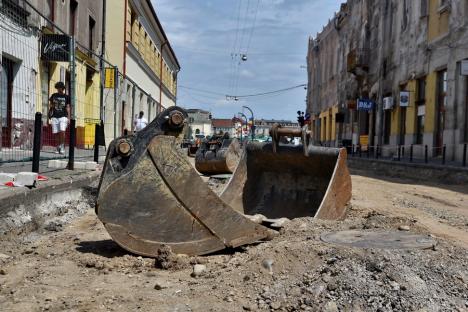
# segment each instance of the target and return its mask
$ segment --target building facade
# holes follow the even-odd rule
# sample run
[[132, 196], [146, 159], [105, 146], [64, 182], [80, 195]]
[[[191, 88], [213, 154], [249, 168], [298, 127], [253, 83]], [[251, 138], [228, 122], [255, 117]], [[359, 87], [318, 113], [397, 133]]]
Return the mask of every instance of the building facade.
[[190, 139], [195, 139], [195, 135], [206, 136], [204, 137], [213, 135], [212, 127], [211, 112], [200, 109], [187, 109], [189, 128], [188, 126], [188, 131], [185, 136]]
[[117, 69], [122, 75], [118, 77], [119, 93], [113, 94], [113, 90], [108, 90], [105, 117], [109, 121], [105, 124], [115, 124], [114, 129], [107, 129], [107, 132], [117, 131], [117, 136], [125, 130], [133, 130], [133, 121], [139, 112], [143, 111], [146, 117], [151, 120], [165, 108], [176, 104], [177, 88], [177, 75], [180, 70], [180, 65], [154, 9], [150, 0], [106, 0], [106, 21], [105, 26], [109, 31], [105, 31], [105, 57], [111, 64], [115, 64]]
[[102, 32], [103, 9], [101, 1], [81, 0], [50, 0], [46, 1], [34, 0], [27, 2], [20, 0], [5, 0], [0, 2], [0, 9], [2, 30], [1, 34], [2, 90], [1, 94], [2, 128], [2, 146], [23, 146], [32, 134], [32, 123], [36, 111], [42, 112], [44, 127], [43, 144], [55, 144], [44, 139], [52, 137], [48, 123], [49, 96], [55, 92], [54, 84], [59, 81], [64, 82], [69, 92], [71, 84], [69, 57], [61, 61], [53, 61], [44, 58], [41, 41], [44, 36], [53, 34], [64, 35], [75, 38], [76, 43], [75, 56], [75, 94], [76, 102], [73, 108], [77, 129], [77, 147], [92, 147], [94, 143], [94, 133], [95, 125], [99, 120], [99, 107], [100, 74], [97, 57], [101, 51], [100, 40]]
[[439, 156], [445, 145], [448, 159], [461, 161], [463, 145], [468, 141], [468, 80], [462, 69], [468, 56], [468, 5], [467, 1], [431, 0], [410, 1], [406, 0], [348, 0], [318, 35], [310, 39], [307, 57], [309, 84], [307, 99], [307, 110], [312, 116], [311, 128], [315, 142], [332, 146], [348, 145], [352, 144], [373, 147], [380, 146], [383, 154], [393, 154], [396, 146], [414, 146], [414, 154], [422, 154], [426, 145], [431, 156]]

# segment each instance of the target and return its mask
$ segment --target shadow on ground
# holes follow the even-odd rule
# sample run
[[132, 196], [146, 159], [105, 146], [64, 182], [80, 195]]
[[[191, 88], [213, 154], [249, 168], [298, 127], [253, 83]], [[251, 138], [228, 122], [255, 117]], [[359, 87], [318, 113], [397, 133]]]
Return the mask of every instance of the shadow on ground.
[[83, 241], [78, 243], [76, 249], [78, 252], [85, 253], [90, 253], [102, 256], [108, 258], [121, 257], [129, 253], [118, 245], [118, 244], [111, 240], [102, 240], [100, 241]]

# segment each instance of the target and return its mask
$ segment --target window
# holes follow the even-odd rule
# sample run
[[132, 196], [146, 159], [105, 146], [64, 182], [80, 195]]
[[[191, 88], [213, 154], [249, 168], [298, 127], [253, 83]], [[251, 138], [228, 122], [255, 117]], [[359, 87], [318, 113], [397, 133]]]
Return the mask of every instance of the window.
[[426, 77], [423, 77], [417, 80], [416, 91], [416, 103], [417, 107], [416, 124], [416, 144], [423, 144], [424, 127], [425, 119], [425, 114], [426, 92]]
[[77, 2], [78, 1], [72, 0], [70, 2], [70, 8], [69, 27], [69, 34], [73, 36], [74, 34], [75, 36], [76, 20], [76, 16], [78, 4]]
[[88, 47], [90, 50], [94, 50], [94, 44], [95, 28], [96, 21], [90, 16], [89, 17], [89, 26], [88, 31], [89, 29], [88, 38]]
[[423, 18], [428, 16], [428, 0], [420, 0], [420, 18]]

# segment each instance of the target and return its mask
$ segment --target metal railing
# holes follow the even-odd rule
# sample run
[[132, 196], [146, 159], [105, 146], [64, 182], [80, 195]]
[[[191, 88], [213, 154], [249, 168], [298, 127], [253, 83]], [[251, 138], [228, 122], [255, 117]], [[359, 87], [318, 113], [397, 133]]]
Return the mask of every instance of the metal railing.
[[[347, 146], [348, 154], [352, 157], [377, 159], [411, 163], [417, 163], [466, 167], [467, 165], [468, 144], [466, 143], [455, 145], [444, 145], [436, 147], [430, 147], [427, 145], [417, 145], [413, 144], [409, 145], [402, 145], [390, 146], [386, 145], [382, 146], [378, 145], [373, 146], [369, 145], [357, 145]], [[450, 158], [447, 157], [447, 148], [451, 148], [453, 151], [454, 146], [456, 151], [451, 153]], [[454, 157], [456, 153], [459, 157]], [[460, 157], [460, 150], [461, 152], [461, 160]]]

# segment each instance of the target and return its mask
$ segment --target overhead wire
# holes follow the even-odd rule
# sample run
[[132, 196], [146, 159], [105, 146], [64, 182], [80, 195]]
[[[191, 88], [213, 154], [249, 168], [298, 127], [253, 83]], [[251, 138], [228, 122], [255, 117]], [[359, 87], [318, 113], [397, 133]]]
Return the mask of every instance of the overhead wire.
[[235, 57], [235, 53], [237, 46], [238, 39], [239, 35], [240, 27], [241, 12], [242, 6], [242, 0], [239, 0], [238, 3], [237, 13], [236, 32], [235, 37], [230, 53], [231, 55], [230, 64], [228, 87], [228, 91], [229, 89], [230, 91], [233, 86], [234, 82], [234, 73], [236, 69], [235, 67], [236, 61]]
[[302, 84], [298, 85], [290, 87], [277, 90], [269, 91], [260, 93], [243, 95], [226, 95], [226, 97], [231, 98], [238, 99], [251, 97], [255, 97], [267, 95], [275, 94], [284, 92], [302, 87], [306, 87], [308, 85], [306, 84]]

